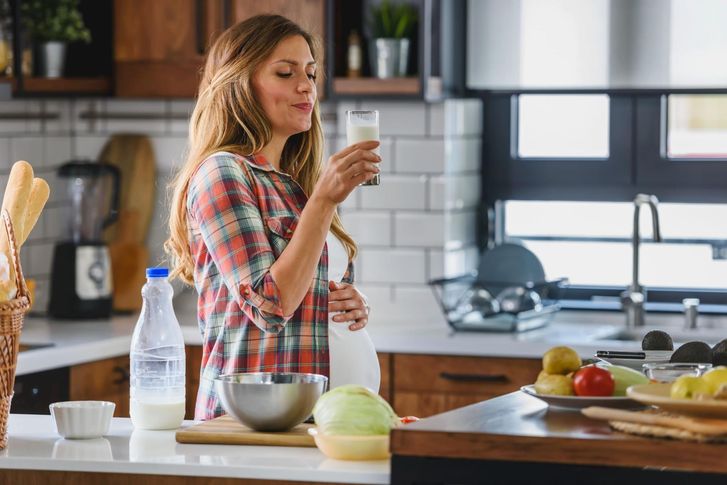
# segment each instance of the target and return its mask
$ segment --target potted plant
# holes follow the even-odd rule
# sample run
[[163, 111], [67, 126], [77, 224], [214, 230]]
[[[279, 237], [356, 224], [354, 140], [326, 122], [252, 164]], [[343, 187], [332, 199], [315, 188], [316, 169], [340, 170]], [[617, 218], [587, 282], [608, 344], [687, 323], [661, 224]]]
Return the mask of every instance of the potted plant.
[[418, 11], [413, 5], [405, 3], [393, 4], [388, 0], [383, 0], [380, 4], [372, 6], [371, 10], [370, 23], [372, 38], [370, 51], [372, 54], [370, 58], [374, 75], [379, 78], [406, 76], [409, 55], [410, 38], [418, 19]]
[[21, 12], [23, 25], [39, 48], [41, 76], [52, 78], [62, 77], [65, 60], [66, 44], [79, 41], [91, 42], [90, 32], [86, 27], [78, 7], [79, 0], [24, 0], [21, 4]]

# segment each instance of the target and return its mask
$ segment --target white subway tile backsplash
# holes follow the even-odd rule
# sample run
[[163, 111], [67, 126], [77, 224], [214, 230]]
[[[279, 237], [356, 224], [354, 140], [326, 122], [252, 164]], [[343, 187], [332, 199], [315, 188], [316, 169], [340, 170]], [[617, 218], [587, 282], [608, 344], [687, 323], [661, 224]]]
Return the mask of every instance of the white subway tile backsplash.
[[44, 138], [45, 146], [45, 156], [42, 162], [42, 166], [54, 168], [68, 161], [72, 158], [71, 145], [71, 141], [70, 137], [64, 136], [48, 136]]
[[[8, 173], [11, 167], [14, 162], [11, 158], [10, 151], [10, 138], [0, 138], [0, 173]], [[3, 191], [5, 186], [2, 185]]]
[[[44, 227], [44, 234], [46, 238], [55, 240], [59, 239], [64, 235], [63, 232], [66, 229], [65, 224], [66, 223], [65, 219], [68, 209], [64, 207], [54, 206], [46, 206], [41, 215], [42, 221], [37, 222], [39, 227], [42, 223]], [[55, 188], [51, 187], [51, 196], [53, 193]]]
[[167, 105], [165, 101], [150, 100], [136, 101], [106, 100], [104, 109], [107, 115], [120, 114], [130, 115], [137, 114], [142, 115], [137, 119], [107, 119], [102, 122], [102, 130], [111, 133], [118, 133], [123, 132], [147, 134], [151, 133], [156, 134], [167, 132], [167, 120], [163, 118], [159, 119], [144, 119], [144, 115], [163, 115], [167, 113]]
[[444, 317], [435, 297], [430, 287], [425, 284], [413, 286], [407, 285], [397, 285], [394, 289], [394, 316], [417, 317], [425, 318], [429, 320], [442, 318], [444, 326]]
[[[32, 245], [32, 258], [30, 261], [29, 275], [33, 276], [44, 275], [50, 275], [53, 255], [54, 243], [41, 243], [37, 244], [30, 242], [28, 246]], [[24, 252], [27, 248], [25, 246], [23, 250]]]
[[342, 221], [345, 228], [352, 236], [359, 246], [387, 246], [391, 245], [391, 212], [357, 211], [343, 212]]
[[[360, 250], [356, 265], [356, 285], [369, 298], [375, 322], [377, 316], [439, 316], [439, 309], [426, 282], [434, 278], [457, 275], [476, 267], [478, 259], [475, 235], [477, 211], [460, 209], [479, 206], [480, 192], [482, 108], [480, 99], [469, 100], [453, 100], [432, 104], [416, 101], [357, 100], [340, 102], [327, 101], [321, 104], [325, 138], [325, 159], [346, 146], [345, 111], [352, 109], [376, 109], [380, 111], [381, 157], [382, 181], [380, 186], [359, 187], [339, 206], [344, 225], [358, 243]], [[29, 242], [23, 249], [23, 259], [30, 276], [40, 277], [36, 301], [44, 308], [42, 286], [47, 286], [54, 243], [65, 230], [63, 218], [67, 212], [63, 183], [57, 178], [56, 167], [67, 160], [87, 158], [95, 160], [112, 132], [144, 133], [151, 137], [157, 161], [157, 202], [147, 243], [151, 253], [149, 264], [161, 263], [166, 258], [161, 245], [167, 236], [166, 186], [173, 171], [179, 166], [187, 144], [188, 120], [194, 107], [194, 100], [147, 100], [85, 99], [74, 100], [17, 100], [0, 103], [0, 113], [59, 113], [59, 119], [43, 121], [0, 120], [0, 187], [4, 188], [11, 163], [20, 158], [28, 159], [51, 186], [51, 198]], [[143, 115], [131, 120], [105, 120], [102, 115], [116, 113]], [[96, 120], [80, 120], [80, 113], [94, 111], [102, 116]], [[158, 119], [143, 119], [145, 114], [155, 115]]]
[[429, 115], [429, 129], [428, 136], [440, 136], [444, 135], [444, 103], [436, 103], [428, 105]]
[[75, 139], [74, 158], [81, 159], [86, 159], [97, 160], [103, 147], [108, 140], [108, 136], [104, 135], [94, 135], [92, 136], [77, 136]]
[[463, 210], [465, 211], [445, 212], [445, 225], [446, 229], [445, 242], [444, 248], [449, 250], [458, 249], [476, 243], [476, 228], [477, 226], [476, 211], [472, 210]]
[[439, 175], [429, 177], [429, 193], [428, 210], [443, 210], [445, 207], [445, 192], [447, 176]]
[[413, 135], [422, 136], [426, 136], [426, 109], [424, 103], [399, 102], [369, 101], [365, 101], [361, 103], [360, 109], [367, 110], [379, 110], [380, 136]]
[[361, 191], [361, 209], [420, 209], [425, 207], [426, 199], [426, 187], [427, 181], [426, 176], [413, 176], [386, 174], [382, 174], [381, 179], [381, 185], [377, 186], [366, 186], [356, 189]]
[[388, 248], [384, 249], [362, 248], [359, 257], [359, 281], [366, 283], [423, 283], [426, 279], [426, 252], [422, 249], [400, 249]]
[[179, 169], [184, 161], [184, 155], [188, 140], [184, 137], [160, 136], [152, 136], [151, 140], [153, 147], [158, 170], [163, 171], [175, 171]]
[[57, 119], [49, 119], [44, 121], [44, 130], [46, 134], [50, 133], [61, 134], [65, 135], [66, 138], [70, 138], [70, 134], [73, 127], [73, 121], [72, 104], [65, 101], [54, 101], [51, 100], [43, 102], [43, 111], [47, 114], [59, 115]]
[[480, 178], [478, 174], [471, 175], [451, 175], [445, 176], [445, 209], [455, 209], [474, 208], [479, 205], [481, 192], [480, 188], [481, 182]]
[[445, 272], [444, 269], [444, 252], [440, 249], [430, 249], [428, 253], [429, 253], [428, 275], [427, 276], [428, 280], [430, 280], [444, 277]]
[[447, 137], [445, 140], [446, 173], [476, 172], [481, 172], [481, 139], [475, 138]]
[[482, 133], [482, 102], [478, 99], [449, 99], [444, 102], [445, 116], [445, 136], [478, 135]]
[[399, 138], [396, 142], [395, 156], [397, 173], [443, 173], [445, 168], [445, 152], [443, 139], [403, 139]]
[[45, 155], [44, 144], [44, 138], [40, 136], [36, 136], [32, 137], [13, 137], [10, 141], [10, 154], [11, 164], [19, 160], [23, 160], [27, 161], [34, 166], [44, 166]]
[[444, 243], [445, 231], [445, 222], [443, 213], [432, 213], [420, 212], [416, 213], [404, 212], [397, 212], [394, 219], [395, 235], [394, 241], [396, 246], [437, 247], [442, 247]]

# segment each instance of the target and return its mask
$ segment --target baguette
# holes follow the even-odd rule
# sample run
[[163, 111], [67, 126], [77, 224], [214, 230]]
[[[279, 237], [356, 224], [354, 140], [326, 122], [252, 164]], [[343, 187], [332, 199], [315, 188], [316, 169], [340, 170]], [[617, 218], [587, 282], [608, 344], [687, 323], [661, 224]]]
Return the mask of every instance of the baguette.
[[[18, 161], [12, 167], [3, 198], [2, 210], [7, 210], [10, 217], [18, 245], [24, 232], [25, 215], [33, 183], [33, 168], [27, 161]], [[10, 252], [10, 245], [6, 231], [2, 228], [0, 232], [0, 252], [6, 255], [9, 265], [9, 280], [0, 284], [0, 302], [15, 298], [17, 293], [15, 270]]]
[[33, 183], [34, 174], [32, 166], [27, 161], [18, 161], [12, 167], [3, 198], [2, 209], [7, 210], [11, 219], [16, 236], [19, 240], [24, 233], [25, 213], [27, 209]]
[[34, 178], [32, 182], [32, 186], [23, 223], [23, 233], [17, 235], [18, 239], [18, 245], [22, 247], [37, 222], [42, 211], [49, 197], [50, 189], [47, 182], [41, 178]]

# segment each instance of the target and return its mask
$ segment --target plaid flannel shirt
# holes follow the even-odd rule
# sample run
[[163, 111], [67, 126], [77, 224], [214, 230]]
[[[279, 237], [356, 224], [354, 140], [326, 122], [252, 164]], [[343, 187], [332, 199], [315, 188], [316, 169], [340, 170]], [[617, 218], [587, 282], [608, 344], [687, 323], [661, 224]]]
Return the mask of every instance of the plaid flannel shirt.
[[[241, 372], [303, 372], [329, 375], [328, 332], [328, 258], [326, 245], [323, 250], [309, 289], [297, 310], [291, 315], [284, 315], [280, 303], [279, 289], [268, 270], [289, 243], [308, 197], [289, 174], [279, 172], [260, 155], [248, 157], [219, 152], [206, 159], [197, 170], [190, 181], [187, 203], [191, 251], [195, 262], [194, 279], [198, 297], [198, 321], [203, 341], [203, 351], [199, 389], [196, 404], [195, 419], [211, 419], [224, 413], [214, 387], [214, 379], [221, 374]], [[344, 281], [353, 283], [353, 265], [350, 261]]]

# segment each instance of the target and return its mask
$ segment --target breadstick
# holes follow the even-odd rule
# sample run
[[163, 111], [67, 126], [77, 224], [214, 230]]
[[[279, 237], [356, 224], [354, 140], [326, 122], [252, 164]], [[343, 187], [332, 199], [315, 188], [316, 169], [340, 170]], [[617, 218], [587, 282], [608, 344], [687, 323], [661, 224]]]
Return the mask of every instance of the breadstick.
[[32, 182], [32, 186], [23, 225], [23, 231], [22, 235], [18, 235], [18, 245], [22, 246], [37, 222], [42, 211], [49, 197], [50, 189], [47, 182], [41, 178], [34, 178]]
[[[27, 161], [18, 161], [12, 167], [3, 198], [2, 210], [7, 210], [11, 220], [16, 238], [20, 238], [24, 231], [25, 212], [27, 208], [33, 181], [33, 168]], [[4, 300], [15, 298], [17, 291], [15, 280], [15, 270], [10, 252], [10, 246], [6, 231], [2, 228], [0, 232], [0, 251], [7, 256], [9, 263], [9, 281], [0, 285], [0, 297]]]

